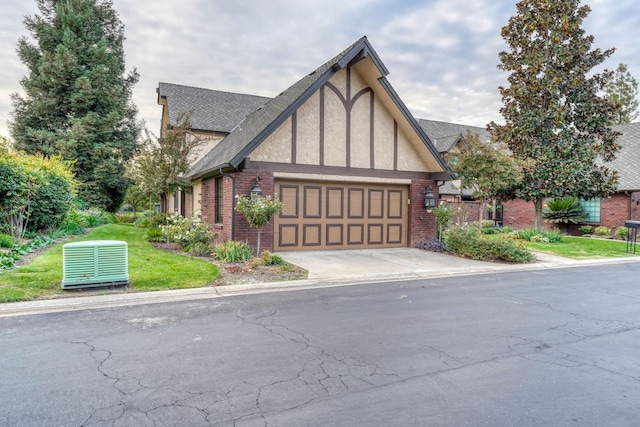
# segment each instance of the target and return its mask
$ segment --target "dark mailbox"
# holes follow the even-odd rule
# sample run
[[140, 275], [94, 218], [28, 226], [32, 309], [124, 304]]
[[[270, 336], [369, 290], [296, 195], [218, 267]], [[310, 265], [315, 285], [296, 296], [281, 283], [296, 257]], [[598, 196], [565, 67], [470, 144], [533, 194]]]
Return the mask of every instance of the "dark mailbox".
[[627, 253], [631, 253], [635, 254], [636, 252], [637, 237], [638, 233], [638, 229], [640, 229], [640, 221], [632, 221], [630, 220], [625, 222], [625, 226], [628, 228], [627, 241]]

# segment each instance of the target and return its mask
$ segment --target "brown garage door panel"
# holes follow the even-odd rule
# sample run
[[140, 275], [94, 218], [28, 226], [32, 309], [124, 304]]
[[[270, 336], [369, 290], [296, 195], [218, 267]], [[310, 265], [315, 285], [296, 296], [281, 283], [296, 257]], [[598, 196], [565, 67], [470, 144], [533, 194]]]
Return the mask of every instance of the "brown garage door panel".
[[408, 186], [358, 183], [348, 184], [337, 183], [276, 181], [276, 192], [285, 205], [282, 213], [275, 218], [276, 250], [349, 249], [358, 249], [372, 247], [397, 247], [406, 246], [407, 238], [407, 211], [402, 205], [407, 204]]

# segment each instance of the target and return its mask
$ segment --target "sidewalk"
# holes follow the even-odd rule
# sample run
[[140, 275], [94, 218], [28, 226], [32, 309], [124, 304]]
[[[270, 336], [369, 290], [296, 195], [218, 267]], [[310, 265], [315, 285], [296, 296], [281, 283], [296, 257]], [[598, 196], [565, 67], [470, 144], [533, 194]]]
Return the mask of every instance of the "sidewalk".
[[0, 304], [0, 317], [44, 313], [183, 301], [198, 299], [217, 298], [235, 295], [353, 285], [379, 282], [496, 273], [633, 262], [640, 262], [639, 257], [590, 260], [575, 260], [536, 252], [538, 261], [530, 264], [503, 264], [470, 260], [442, 254], [409, 248], [366, 250], [292, 252], [278, 253], [288, 262], [299, 266], [309, 271], [308, 279], [288, 282], [278, 282], [151, 292], [134, 292], [106, 295], [72, 296], [65, 298]]

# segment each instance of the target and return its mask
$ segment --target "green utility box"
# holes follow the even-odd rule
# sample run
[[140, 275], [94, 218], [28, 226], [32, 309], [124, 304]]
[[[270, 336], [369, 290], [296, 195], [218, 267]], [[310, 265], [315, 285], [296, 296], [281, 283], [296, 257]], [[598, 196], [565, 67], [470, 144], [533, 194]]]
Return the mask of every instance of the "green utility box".
[[73, 289], [93, 287], [116, 286], [129, 285], [128, 262], [128, 246], [126, 242], [113, 240], [99, 240], [68, 243], [63, 246], [63, 272], [62, 289]]

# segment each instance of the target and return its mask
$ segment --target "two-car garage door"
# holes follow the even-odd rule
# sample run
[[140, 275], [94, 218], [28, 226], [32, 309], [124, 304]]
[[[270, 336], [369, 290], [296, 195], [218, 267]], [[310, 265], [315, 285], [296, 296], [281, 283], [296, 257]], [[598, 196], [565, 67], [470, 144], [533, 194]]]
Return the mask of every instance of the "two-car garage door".
[[358, 249], [371, 248], [403, 247], [407, 245], [408, 186], [398, 185], [316, 182], [304, 182], [277, 180], [275, 184], [275, 191], [284, 205], [284, 211], [275, 218], [274, 245], [276, 250]]

